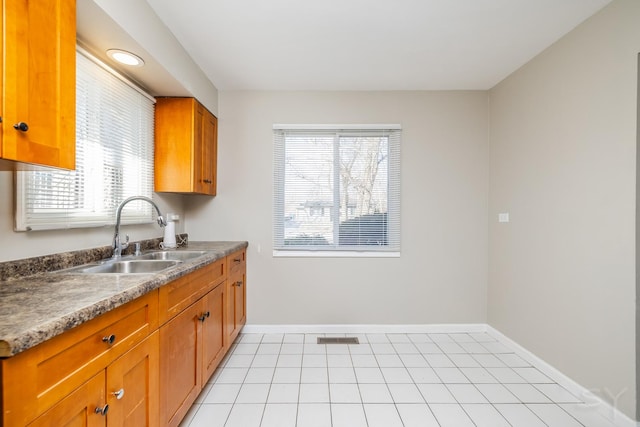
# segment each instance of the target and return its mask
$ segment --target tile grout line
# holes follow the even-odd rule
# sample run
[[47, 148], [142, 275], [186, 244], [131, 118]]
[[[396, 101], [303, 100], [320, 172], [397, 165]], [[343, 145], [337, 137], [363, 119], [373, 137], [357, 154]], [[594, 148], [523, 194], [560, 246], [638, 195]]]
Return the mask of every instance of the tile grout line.
[[[406, 371], [413, 384], [422, 398], [426, 402], [424, 397], [415, 383], [415, 379], [411, 375], [404, 361], [400, 356], [397, 349], [392, 341], [389, 339], [388, 334], [386, 334], [391, 346], [394, 350], [403, 367]], [[394, 403], [394, 408], [403, 426], [405, 425], [405, 423], [398, 408], [398, 404], [390, 390], [389, 385], [385, 377], [385, 383], [390, 393], [392, 400]], [[438, 423], [441, 424], [437, 420], [430, 407], [427, 405], [428, 408]], [[404, 334], [407, 336], [407, 339], [410, 343], [411, 341], [408, 336], [408, 335]], [[422, 356], [427, 364], [429, 364], [427, 360]], [[412, 343], [417, 350], [418, 350], [416, 346]]]

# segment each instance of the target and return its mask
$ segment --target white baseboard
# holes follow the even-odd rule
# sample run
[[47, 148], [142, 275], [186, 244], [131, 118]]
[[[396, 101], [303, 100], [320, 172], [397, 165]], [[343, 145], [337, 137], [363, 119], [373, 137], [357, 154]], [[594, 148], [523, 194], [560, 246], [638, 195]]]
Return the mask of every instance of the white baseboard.
[[289, 324], [281, 325], [254, 325], [248, 324], [243, 327], [242, 333], [351, 333], [355, 334], [380, 333], [478, 333], [487, 331], [487, 325], [483, 324], [410, 324], [398, 325], [382, 324], [378, 325], [360, 324], [318, 324], [296, 325]]
[[597, 412], [618, 427], [640, 427], [640, 423], [633, 420], [612, 405], [570, 378], [554, 367], [502, 333], [489, 325], [486, 325], [486, 332], [508, 347], [514, 349], [515, 353], [526, 361], [530, 363], [547, 376], [576, 396], [582, 399], [590, 405], [596, 408]]
[[485, 324], [410, 324], [398, 325], [336, 324], [278, 325], [274, 324], [266, 325], [257, 325], [247, 324], [242, 328], [242, 333], [341, 333], [350, 334], [393, 333], [480, 333], [485, 332], [508, 347], [512, 348], [516, 354], [537, 368], [550, 378], [576, 396], [580, 397], [597, 408], [598, 412], [616, 426], [621, 427], [640, 427], [640, 422], [636, 422], [613, 406], [608, 402], [597, 396], [519, 344], [489, 325]]

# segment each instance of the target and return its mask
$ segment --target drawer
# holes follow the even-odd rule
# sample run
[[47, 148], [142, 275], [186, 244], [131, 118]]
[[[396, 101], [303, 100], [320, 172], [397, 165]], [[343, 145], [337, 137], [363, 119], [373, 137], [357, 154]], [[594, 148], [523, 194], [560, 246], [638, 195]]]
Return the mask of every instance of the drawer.
[[238, 251], [231, 254], [226, 257], [227, 260], [228, 274], [232, 274], [241, 271], [246, 271], [246, 250], [245, 249]]
[[158, 291], [152, 291], [144, 296], [104, 314], [24, 352], [2, 361], [2, 377], [4, 393], [2, 397], [4, 425], [24, 425], [27, 420], [41, 414], [81, 385], [155, 330], [158, 325]]
[[163, 286], [159, 290], [159, 319], [161, 325], [177, 315], [196, 301], [216, 286], [226, 279], [226, 267], [225, 258], [221, 259], [198, 270], [169, 283]]

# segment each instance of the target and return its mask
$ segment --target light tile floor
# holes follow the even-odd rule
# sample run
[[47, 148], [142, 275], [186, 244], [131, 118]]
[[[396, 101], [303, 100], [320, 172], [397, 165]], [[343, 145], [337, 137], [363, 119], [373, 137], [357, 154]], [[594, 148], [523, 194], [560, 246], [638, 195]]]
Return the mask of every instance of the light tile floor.
[[594, 408], [553, 381], [506, 346], [484, 333], [426, 334], [348, 334], [359, 338], [359, 345], [332, 344], [317, 345], [317, 336], [344, 336], [344, 334], [241, 334], [189, 412], [180, 427], [467, 427], [512, 427], [610, 427], [615, 426], [597, 413]]

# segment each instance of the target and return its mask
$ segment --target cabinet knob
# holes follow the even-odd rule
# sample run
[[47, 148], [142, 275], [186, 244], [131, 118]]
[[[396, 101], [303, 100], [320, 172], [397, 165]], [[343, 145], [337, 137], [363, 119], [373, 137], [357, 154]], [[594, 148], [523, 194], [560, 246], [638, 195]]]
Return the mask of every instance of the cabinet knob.
[[28, 130], [29, 128], [26, 122], [20, 122], [13, 125], [14, 128], [23, 132], [29, 131]]
[[105, 336], [102, 339], [102, 341], [110, 345], [111, 345], [115, 342], [116, 336], [112, 334], [111, 335]]
[[198, 318], [199, 321], [204, 322], [209, 316], [210, 318], [210, 312], [208, 311], [200, 315]]
[[121, 389], [115, 392], [112, 392], [112, 395], [116, 397], [117, 400], [121, 400], [124, 395], [124, 389]]
[[103, 416], [106, 416], [109, 409], [109, 405], [107, 404], [105, 404], [102, 408], [100, 407], [96, 407], [95, 412], [97, 414], [99, 414]]
[[239, 287], [243, 285], [243, 281], [238, 281], [235, 283], [236, 284], [234, 285]]

